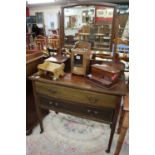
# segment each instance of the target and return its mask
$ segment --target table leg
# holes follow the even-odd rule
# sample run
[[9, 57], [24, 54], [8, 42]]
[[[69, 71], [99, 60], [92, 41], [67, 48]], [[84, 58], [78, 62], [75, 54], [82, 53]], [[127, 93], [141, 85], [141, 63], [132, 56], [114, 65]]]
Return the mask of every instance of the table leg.
[[37, 103], [39, 102], [39, 101], [36, 94], [36, 89], [35, 91], [36, 87], [35, 89], [35, 84], [36, 83], [32, 82], [33, 87], [33, 91], [35, 102], [36, 109], [37, 115], [39, 121], [40, 127], [40, 133], [43, 133], [44, 129], [43, 128], [42, 118], [42, 114], [40, 108], [39, 108]]
[[125, 113], [123, 110], [123, 107], [121, 107], [120, 114], [119, 125], [118, 126], [117, 133], [119, 134], [120, 133], [123, 122], [124, 117]]
[[40, 133], [43, 133], [44, 129], [43, 128], [43, 124], [41, 119], [40, 122]]
[[121, 129], [118, 142], [116, 148], [115, 154], [113, 155], [119, 155], [120, 151], [121, 151], [122, 145], [124, 141], [125, 136], [126, 134], [127, 128], [121, 128]]
[[108, 147], [109, 148], [105, 151], [108, 153], [110, 153], [111, 146], [113, 139], [114, 134], [115, 132], [116, 124], [113, 124], [112, 127], [111, 131], [110, 136]]
[[43, 129], [42, 116], [41, 109], [40, 111], [39, 107], [35, 108], [37, 109], [37, 113], [40, 126], [40, 133], [43, 133], [44, 129]]
[[106, 151], [108, 153], [110, 153], [111, 145], [112, 145], [113, 137], [114, 135], [117, 122], [117, 120], [120, 108], [120, 102], [122, 101], [118, 101], [118, 104], [116, 105], [116, 109], [114, 114], [113, 121], [111, 125], [111, 131], [109, 140], [108, 147]]

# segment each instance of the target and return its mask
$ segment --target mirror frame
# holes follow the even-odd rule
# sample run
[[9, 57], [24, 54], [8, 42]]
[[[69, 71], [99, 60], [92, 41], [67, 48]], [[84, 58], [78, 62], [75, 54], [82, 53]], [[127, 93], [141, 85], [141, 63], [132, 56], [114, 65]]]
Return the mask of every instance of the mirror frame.
[[114, 9], [113, 14], [112, 29], [111, 41], [110, 45], [110, 49], [112, 52], [112, 46], [114, 38], [117, 38], [118, 33], [117, 30], [118, 32], [117, 12], [117, 6], [119, 5], [110, 3], [92, 2], [94, 3], [90, 2], [80, 2], [78, 3], [71, 4], [69, 5], [65, 5], [61, 7], [60, 25], [60, 37], [61, 35], [60, 44], [60, 48], [63, 48], [64, 46], [64, 10], [65, 8], [69, 8], [81, 5], [82, 6], [94, 6], [92, 5], [96, 6], [99, 5], [101, 6], [110, 7]]

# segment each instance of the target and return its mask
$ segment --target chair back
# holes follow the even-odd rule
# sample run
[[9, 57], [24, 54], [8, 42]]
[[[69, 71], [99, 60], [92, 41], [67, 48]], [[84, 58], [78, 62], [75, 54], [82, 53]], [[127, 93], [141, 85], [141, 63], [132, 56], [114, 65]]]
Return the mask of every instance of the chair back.
[[47, 48], [47, 38], [43, 36], [40, 35], [39, 34], [35, 40], [36, 45], [38, 50], [44, 50], [44, 48]]
[[60, 45], [59, 40], [58, 38], [48, 38], [48, 47], [55, 49], [58, 49], [59, 47], [59, 43]]
[[82, 28], [82, 33], [90, 33], [90, 26], [88, 25], [83, 25]]

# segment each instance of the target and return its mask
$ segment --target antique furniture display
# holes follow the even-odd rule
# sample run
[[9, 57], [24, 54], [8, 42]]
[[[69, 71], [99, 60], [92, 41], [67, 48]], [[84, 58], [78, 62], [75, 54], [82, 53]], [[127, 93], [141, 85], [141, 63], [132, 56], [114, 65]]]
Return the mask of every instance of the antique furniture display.
[[57, 81], [51, 80], [47, 77], [41, 77], [36, 73], [31, 76], [30, 78], [33, 84], [33, 91], [35, 95], [35, 103], [39, 121], [40, 123], [41, 133], [43, 132], [42, 109], [51, 109], [57, 112], [61, 112], [66, 113], [84, 118], [90, 119], [101, 122], [109, 124], [111, 128], [111, 131], [108, 145], [107, 152], [110, 152], [111, 145], [112, 143], [119, 111], [120, 107], [120, 103], [122, 96], [126, 95], [126, 87], [123, 81], [119, 81], [117, 85], [113, 88], [105, 89], [98, 87], [89, 82], [89, 81], [86, 77], [78, 76], [74, 75], [70, 73], [67, 73]]
[[114, 155], [119, 155], [121, 150], [124, 139], [127, 131], [129, 127], [129, 94], [124, 97], [124, 102], [123, 109], [121, 114], [121, 118], [118, 130], [119, 136], [119, 137], [116, 148]]
[[78, 75], [85, 75], [87, 74], [89, 70], [90, 58], [90, 50], [91, 44], [87, 42], [79, 41], [81, 42], [77, 42], [75, 45], [75, 49], [74, 47], [71, 51], [71, 72]]
[[[98, 50], [105, 50], [110, 51], [112, 48], [112, 41], [115, 37], [117, 29], [116, 24], [116, 11], [117, 5], [115, 4], [94, 2], [78, 2], [80, 3], [69, 5], [63, 6], [62, 8], [61, 15], [62, 13], [60, 28], [62, 37], [61, 44], [62, 47], [66, 47], [73, 46], [76, 41], [87, 41], [91, 43], [92, 44], [91, 49]], [[73, 27], [69, 26], [72, 23], [69, 17], [73, 17], [74, 25]], [[71, 38], [70, 42], [65, 40], [67, 40], [68, 36], [72, 36], [72, 40]]]

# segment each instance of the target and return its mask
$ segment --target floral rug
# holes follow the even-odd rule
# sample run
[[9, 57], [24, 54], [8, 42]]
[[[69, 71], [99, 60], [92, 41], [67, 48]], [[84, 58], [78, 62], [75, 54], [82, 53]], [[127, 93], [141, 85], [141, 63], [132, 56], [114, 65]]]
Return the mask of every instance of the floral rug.
[[[111, 151], [109, 154], [104, 151], [107, 149], [110, 132], [110, 128], [109, 125], [104, 124], [89, 120], [61, 113], [57, 114], [56, 113], [51, 111], [44, 119], [43, 122], [44, 127], [44, 131], [41, 135], [40, 133], [40, 129], [39, 125], [34, 128], [33, 133], [26, 138], [27, 148], [27, 155], [113, 155], [116, 145], [118, 137], [117, 133], [114, 136], [113, 142], [112, 144]], [[129, 150], [128, 135], [127, 133], [120, 155], [128, 155]]]

